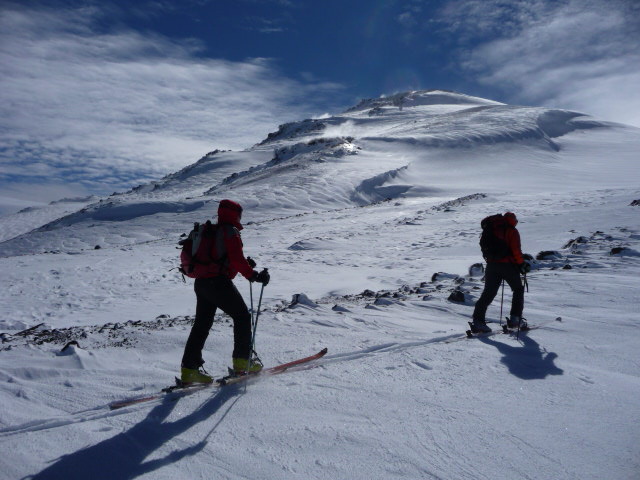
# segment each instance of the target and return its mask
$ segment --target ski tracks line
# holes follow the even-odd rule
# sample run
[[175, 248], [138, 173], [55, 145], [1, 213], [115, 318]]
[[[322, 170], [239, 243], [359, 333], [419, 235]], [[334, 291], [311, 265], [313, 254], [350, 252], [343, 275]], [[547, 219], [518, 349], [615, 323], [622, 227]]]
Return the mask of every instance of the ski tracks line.
[[3, 438], [23, 433], [41, 431], [74, 424], [101, 419], [130, 412], [132, 410], [110, 411], [108, 405], [104, 405], [92, 409], [73, 413], [63, 416], [45, 419], [36, 420], [15, 426], [0, 429], [0, 438]]
[[347, 361], [353, 361], [368, 357], [382, 353], [386, 353], [401, 352], [410, 349], [435, 344], [444, 344], [467, 339], [466, 334], [461, 334], [458, 333], [419, 341], [407, 342], [393, 342], [376, 345], [361, 350], [350, 352], [340, 353], [329, 355], [315, 364], [317, 365], [324, 365], [332, 363], [337, 363]]
[[[448, 344], [464, 340], [469, 340], [466, 334], [453, 333], [453, 334], [411, 342], [390, 342], [372, 346], [358, 351], [339, 353], [328, 355], [319, 361], [315, 363], [314, 367], [335, 363], [358, 360], [378, 354], [385, 353], [402, 352], [414, 348], [440, 344]], [[547, 330], [551, 321], [533, 325], [530, 330], [534, 330], [546, 328]], [[500, 331], [496, 330], [488, 335], [505, 335]], [[521, 333], [526, 334], [527, 330]], [[509, 335], [514, 337], [514, 334]]]

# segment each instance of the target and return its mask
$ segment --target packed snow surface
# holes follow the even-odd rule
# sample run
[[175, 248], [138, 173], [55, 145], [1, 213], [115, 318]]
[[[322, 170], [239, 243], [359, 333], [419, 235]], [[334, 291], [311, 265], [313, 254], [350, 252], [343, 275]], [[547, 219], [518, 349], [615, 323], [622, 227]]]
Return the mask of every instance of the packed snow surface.
[[[577, 112], [508, 105], [450, 92], [420, 91], [365, 101], [339, 115], [282, 125], [264, 141], [242, 152], [215, 151], [165, 179], [102, 199], [80, 199], [0, 217], [0, 336], [0, 479], [212, 479], [636, 479], [640, 477], [640, 316], [640, 204], [640, 129], [602, 122]], [[196, 308], [192, 285], [177, 273], [177, 242], [195, 221], [215, 219], [217, 203], [225, 197], [242, 203], [245, 252], [270, 270], [272, 280], [263, 293], [256, 348], [267, 367], [329, 348], [325, 358], [280, 375], [260, 377], [240, 385], [196, 391], [111, 410], [110, 402], [152, 395], [173, 382]], [[524, 309], [531, 331], [468, 339], [464, 333], [483, 286], [478, 242], [481, 218], [507, 210], [517, 213], [524, 251], [532, 256]], [[204, 352], [207, 371], [222, 375], [231, 359], [232, 332], [229, 318], [218, 313]], [[510, 308], [509, 288], [495, 298], [487, 315], [495, 332]], [[261, 289], [239, 278], [235, 281], [247, 300], [257, 302]]]

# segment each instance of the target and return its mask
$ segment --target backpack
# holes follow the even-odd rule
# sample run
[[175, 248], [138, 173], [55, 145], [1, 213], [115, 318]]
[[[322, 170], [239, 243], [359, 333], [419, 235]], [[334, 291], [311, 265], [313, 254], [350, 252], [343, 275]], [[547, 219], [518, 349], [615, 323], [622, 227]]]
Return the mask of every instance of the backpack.
[[195, 223], [193, 229], [187, 237], [179, 242], [182, 247], [180, 258], [180, 265], [179, 270], [182, 274], [194, 279], [212, 277], [220, 274], [228, 265], [228, 260], [224, 243], [223, 228], [216, 224], [212, 224], [210, 220], [203, 224]]
[[482, 233], [480, 239], [480, 247], [485, 261], [503, 259], [511, 254], [511, 250], [505, 239], [497, 236], [495, 232], [496, 228], [503, 228], [505, 232], [508, 226], [502, 214], [498, 214], [486, 217], [481, 222]]

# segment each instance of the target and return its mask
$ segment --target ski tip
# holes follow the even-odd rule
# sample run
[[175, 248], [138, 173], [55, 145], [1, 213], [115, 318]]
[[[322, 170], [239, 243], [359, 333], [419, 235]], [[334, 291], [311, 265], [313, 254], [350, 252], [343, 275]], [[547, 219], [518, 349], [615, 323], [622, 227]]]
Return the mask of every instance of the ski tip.
[[323, 355], [324, 355], [328, 352], [328, 348], [324, 347], [326, 348], [322, 349], [319, 353]]

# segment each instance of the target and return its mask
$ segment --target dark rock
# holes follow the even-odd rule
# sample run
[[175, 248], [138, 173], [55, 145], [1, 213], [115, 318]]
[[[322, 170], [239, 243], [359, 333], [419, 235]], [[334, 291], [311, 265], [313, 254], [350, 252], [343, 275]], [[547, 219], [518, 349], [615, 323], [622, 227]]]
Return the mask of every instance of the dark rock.
[[463, 292], [459, 290], [456, 290], [452, 291], [448, 298], [449, 301], [459, 303], [464, 303], [465, 301], [465, 297]]
[[536, 260], [548, 260], [561, 258], [563, 256], [557, 251], [540, 251], [536, 256]]
[[564, 249], [568, 248], [577, 244], [584, 244], [588, 242], [588, 238], [583, 236], [580, 236], [567, 242], [563, 248]]
[[474, 277], [481, 276], [484, 274], [485, 270], [484, 265], [481, 263], [475, 263], [469, 267], [469, 276]]
[[77, 341], [74, 340], [67, 343], [61, 350], [61, 352], [65, 352], [70, 346], [77, 346], [79, 349], [80, 347]]

